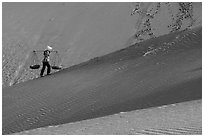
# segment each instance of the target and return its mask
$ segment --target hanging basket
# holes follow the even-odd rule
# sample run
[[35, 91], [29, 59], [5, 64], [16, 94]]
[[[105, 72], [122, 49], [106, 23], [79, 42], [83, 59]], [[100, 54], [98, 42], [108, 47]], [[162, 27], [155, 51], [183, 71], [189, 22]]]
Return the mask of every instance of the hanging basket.
[[52, 69], [58, 70], [63, 69], [61, 67], [57, 66], [52, 66]]
[[31, 64], [30, 69], [39, 69], [40, 67], [40, 65], [32, 65]]

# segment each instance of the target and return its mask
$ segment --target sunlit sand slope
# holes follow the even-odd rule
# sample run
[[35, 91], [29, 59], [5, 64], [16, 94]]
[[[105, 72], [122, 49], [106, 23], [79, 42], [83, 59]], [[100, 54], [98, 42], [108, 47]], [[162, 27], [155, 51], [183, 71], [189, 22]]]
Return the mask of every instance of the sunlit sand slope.
[[109, 134], [132, 134], [163, 135], [193, 135], [202, 135], [202, 100], [195, 100], [197, 101], [192, 101], [181, 103], [161, 106], [159, 107], [145, 109], [122, 113], [117, 114], [99, 118], [72, 123], [36, 129], [30, 131], [26, 131], [16, 134], [40, 135], [38, 134], [54, 135], [59, 134], [57, 135], [64, 134], [98, 134], [96, 135]]

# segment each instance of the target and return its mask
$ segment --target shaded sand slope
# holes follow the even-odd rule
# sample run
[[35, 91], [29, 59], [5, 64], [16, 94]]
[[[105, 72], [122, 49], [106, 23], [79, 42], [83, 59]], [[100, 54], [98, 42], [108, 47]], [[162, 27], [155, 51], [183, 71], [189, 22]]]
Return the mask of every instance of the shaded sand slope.
[[194, 100], [196, 101], [191, 101], [157, 107], [139, 110], [123, 113], [92, 119], [61, 125], [53, 126], [26, 131], [17, 134], [39, 135], [46, 134], [46, 135], [53, 134], [57, 135], [64, 134], [99, 134], [97, 135], [104, 134], [145, 134], [152, 134], [150, 135], [159, 134], [164, 134], [171, 135], [171, 134], [175, 135], [202, 134], [202, 100]]
[[185, 101], [197, 99], [201, 99], [202, 89], [201, 67], [202, 65], [202, 46], [201, 27], [192, 30], [175, 33], [149, 40], [139, 44], [99, 58], [96, 58], [90, 61], [61, 71], [52, 75], [19, 84], [3, 89], [3, 112], [2, 116], [3, 126], [3, 134], [8, 134], [50, 125], [54, 125], [83, 120], [117, 113], [123, 111], [127, 111], [144, 108]]

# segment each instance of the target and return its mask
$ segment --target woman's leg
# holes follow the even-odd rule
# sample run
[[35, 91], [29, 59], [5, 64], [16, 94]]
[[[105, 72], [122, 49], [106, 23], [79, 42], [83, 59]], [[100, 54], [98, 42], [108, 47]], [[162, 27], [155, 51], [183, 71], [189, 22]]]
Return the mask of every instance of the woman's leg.
[[43, 66], [41, 70], [40, 76], [42, 77], [46, 66], [45, 62], [43, 62]]
[[47, 64], [47, 75], [49, 75], [51, 70], [51, 67], [48, 61]]

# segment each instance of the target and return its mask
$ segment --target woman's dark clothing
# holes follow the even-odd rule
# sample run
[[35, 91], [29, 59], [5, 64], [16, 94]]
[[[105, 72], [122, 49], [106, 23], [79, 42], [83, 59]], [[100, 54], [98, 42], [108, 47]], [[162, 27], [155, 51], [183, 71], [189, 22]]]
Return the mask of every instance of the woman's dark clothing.
[[49, 61], [50, 51], [49, 50], [45, 50], [44, 53], [44, 58], [42, 62], [43, 64], [43, 66], [41, 70], [40, 76], [42, 77], [46, 67], [47, 67], [47, 75], [49, 75], [51, 70], [51, 67], [49, 63], [50, 59]]

